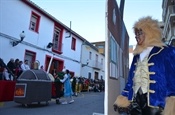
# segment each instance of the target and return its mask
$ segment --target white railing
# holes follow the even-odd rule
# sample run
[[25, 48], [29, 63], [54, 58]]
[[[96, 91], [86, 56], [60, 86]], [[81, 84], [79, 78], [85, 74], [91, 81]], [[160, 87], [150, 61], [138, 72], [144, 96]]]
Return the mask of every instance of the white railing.
[[94, 62], [92, 63], [92, 67], [98, 69], [102, 69], [103, 68], [103, 64], [95, 60], [91, 62]]

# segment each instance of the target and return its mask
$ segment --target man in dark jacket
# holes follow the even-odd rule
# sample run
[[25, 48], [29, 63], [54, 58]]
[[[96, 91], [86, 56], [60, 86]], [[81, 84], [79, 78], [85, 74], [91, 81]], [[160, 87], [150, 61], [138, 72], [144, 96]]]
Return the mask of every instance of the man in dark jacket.
[[[8, 71], [10, 79], [13, 80], [13, 76], [15, 74], [15, 68], [16, 70], [14, 59], [12, 57], [8, 63], [7, 64], [8, 69], [9, 67], [9, 71]], [[10, 74], [14, 74], [12, 75]], [[11, 72], [10, 73], [10, 71], [11, 71]]]

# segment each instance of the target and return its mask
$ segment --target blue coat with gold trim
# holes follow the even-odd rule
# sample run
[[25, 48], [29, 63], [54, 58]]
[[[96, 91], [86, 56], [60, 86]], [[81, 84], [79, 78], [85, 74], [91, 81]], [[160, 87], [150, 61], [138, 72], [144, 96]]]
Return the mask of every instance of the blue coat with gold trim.
[[[150, 53], [148, 59], [148, 64], [149, 78], [149, 82], [147, 95], [148, 101], [148, 106], [153, 107], [165, 107], [165, 101], [166, 97], [173, 96], [175, 96], [175, 48], [171, 46], [163, 47], [153, 47], [153, 48]], [[128, 81], [126, 85], [124, 90], [122, 91], [122, 95], [127, 97], [129, 98], [127, 99], [132, 101], [134, 95], [133, 88], [133, 82], [134, 72], [136, 68], [136, 64], [138, 59], [139, 59], [139, 55], [135, 55], [133, 59], [133, 61], [131, 65], [128, 77]]]

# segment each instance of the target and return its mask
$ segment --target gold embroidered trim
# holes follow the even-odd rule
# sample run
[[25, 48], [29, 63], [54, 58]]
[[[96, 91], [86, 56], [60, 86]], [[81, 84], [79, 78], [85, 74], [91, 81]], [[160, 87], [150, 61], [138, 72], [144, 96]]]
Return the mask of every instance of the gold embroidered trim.
[[154, 80], [150, 80], [150, 83], [156, 83], [156, 81]]
[[154, 75], [156, 73], [154, 72], [149, 72], [150, 75]]
[[155, 91], [153, 90], [149, 90], [150, 93], [155, 93]]
[[148, 66], [150, 66], [154, 65], [154, 63], [148, 63]]
[[149, 61], [151, 57], [155, 55], [160, 53], [164, 48], [165, 47], [161, 47], [161, 48], [158, 52], [151, 55], [148, 59]]
[[130, 91], [123, 90], [123, 92], [128, 92]]

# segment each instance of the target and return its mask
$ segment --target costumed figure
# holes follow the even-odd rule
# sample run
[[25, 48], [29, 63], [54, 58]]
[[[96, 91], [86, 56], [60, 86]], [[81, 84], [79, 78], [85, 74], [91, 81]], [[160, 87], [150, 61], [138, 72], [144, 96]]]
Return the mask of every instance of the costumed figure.
[[55, 89], [56, 93], [56, 104], [60, 104], [60, 99], [63, 95], [62, 90], [62, 83], [60, 81], [60, 77], [61, 79], [64, 74], [60, 72], [59, 73], [55, 72], [54, 71], [54, 75], [53, 73], [55, 79], [54, 82], [55, 87], [56, 91]]
[[71, 84], [70, 80], [71, 76], [69, 70], [67, 69], [63, 71], [65, 72], [64, 77], [63, 79], [58, 78], [60, 79], [60, 82], [64, 83], [64, 93], [65, 101], [60, 104], [68, 104], [69, 102], [69, 104], [74, 102], [73, 98], [72, 97], [73, 93]]
[[169, 46], [162, 42], [162, 33], [157, 20], [153, 19], [149, 16], [138, 19], [140, 20], [135, 23], [133, 28], [136, 36], [137, 45], [133, 52], [134, 56], [129, 72], [127, 84], [121, 94], [119, 95], [114, 103], [114, 110], [118, 111], [120, 114], [123, 113], [130, 115], [175, 115], [175, 47]]

